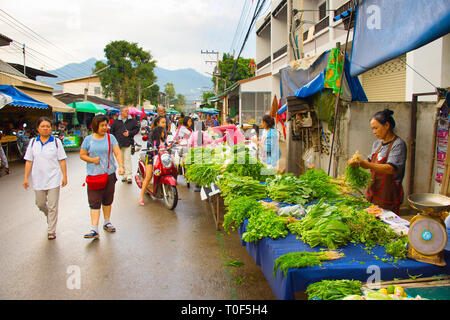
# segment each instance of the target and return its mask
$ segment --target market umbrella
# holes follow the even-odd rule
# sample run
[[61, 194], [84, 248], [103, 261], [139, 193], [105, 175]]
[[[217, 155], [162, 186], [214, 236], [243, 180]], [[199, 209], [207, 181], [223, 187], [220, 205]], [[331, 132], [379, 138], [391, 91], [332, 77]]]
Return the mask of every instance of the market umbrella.
[[218, 109], [213, 109], [205, 108], [200, 111], [198, 112], [211, 115], [216, 115], [220, 112], [216, 111]]
[[0, 109], [4, 107], [6, 105], [12, 102], [13, 102], [13, 101], [12, 97], [6, 94], [0, 93]]
[[115, 113], [119, 113], [121, 112], [117, 109], [106, 105], [100, 104], [99, 105], [99, 106], [108, 112]]
[[145, 116], [145, 112], [142, 111], [144, 110], [140, 110], [134, 107], [130, 107], [128, 108], [129, 110], [129, 114], [132, 115], [136, 115]]
[[108, 112], [107, 111], [98, 105], [94, 103], [87, 101], [82, 101], [80, 102], [73, 102], [69, 104], [68, 105], [73, 108], [78, 112], [93, 113], [95, 114], [100, 113], [105, 114]]

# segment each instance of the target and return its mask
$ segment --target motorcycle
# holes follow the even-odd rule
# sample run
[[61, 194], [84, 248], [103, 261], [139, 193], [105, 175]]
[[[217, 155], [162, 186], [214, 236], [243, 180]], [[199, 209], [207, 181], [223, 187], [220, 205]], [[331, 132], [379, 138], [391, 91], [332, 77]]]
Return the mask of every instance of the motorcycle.
[[172, 148], [172, 154], [174, 161], [176, 168], [177, 166], [178, 174], [182, 176], [183, 176], [186, 182], [187, 188], [190, 188], [190, 184], [187, 180], [185, 176], [186, 169], [185, 164], [185, 157], [186, 149], [188, 144], [186, 139], [182, 139], [176, 147]]
[[18, 154], [22, 160], [26, 152], [29, 142], [30, 138], [26, 134], [26, 133], [25, 129], [27, 125], [25, 124], [23, 124], [23, 130], [19, 130], [11, 132], [17, 137], [17, 146]]
[[[140, 154], [137, 173], [135, 176], [135, 181], [139, 188], [142, 188], [146, 172], [145, 171], [145, 159], [147, 151], [154, 152], [158, 152], [154, 158], [153, 171], [153, 175], [146, 191], [153, 199], [163, 199], [165, 205], [169, 210], [173, 210], [176, 206], [178, 201], [177, 178], [178, 171], [173, 158], [170, 152], [173, 147], [173, 145], [166, 148], [161, 148], [141, 149], [142, 153]], [[143, 136], [143, 141], [148, 141], [148, 136]]]

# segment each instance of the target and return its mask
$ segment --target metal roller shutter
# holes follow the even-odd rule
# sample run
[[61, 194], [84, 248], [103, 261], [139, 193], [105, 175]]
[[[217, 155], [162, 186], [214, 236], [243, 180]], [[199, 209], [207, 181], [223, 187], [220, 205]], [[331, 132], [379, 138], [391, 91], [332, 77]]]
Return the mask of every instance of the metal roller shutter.
[[362, 74], [362, 85], [369, 101], [405, 101], [406, 87], [406, 65], [404, 62], [407, 56], [403, 55], [401, 57], [394, 59], [383, 64]]

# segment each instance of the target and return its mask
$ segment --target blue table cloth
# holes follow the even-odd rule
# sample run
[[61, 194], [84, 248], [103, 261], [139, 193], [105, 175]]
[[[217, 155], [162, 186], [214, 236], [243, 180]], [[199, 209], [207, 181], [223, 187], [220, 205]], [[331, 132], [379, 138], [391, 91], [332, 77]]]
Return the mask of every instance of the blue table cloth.
[[[366, 282], [374, 273], [373, 265], [379, 267], [381, 280], [392, 280], [396, 278], [407, 279], [412, 276], [428, 277], [441, 274], [450, 274], [450, 248], [448, 244], [445, 253], [446, 267], [441, 267], [428, 264], [409, 259], [399, 261], [395, 264], [391, 262], [382, 262], [380, 258], [392, 258], [386, 254], [384, 247], [378, 246], [369, 250], [373, 253], [368, 253], [363, 244], [352, 244], [339, 248], [340, 252], [344, 253], [345, 257], [337, 260], [325, 262], [320, 266], [301, 268], [289, 269], [286, 278], [279, 269], [275, 277], [272, 277], [274, 262], [277, 258], [287, 253], [303, 251], [320, 251], [321, 247], [312, 248], [290, 233], [284, 238], [276, 239], [264, 238], [256, 243], [248, 243], [242, 240], [242, 235], [246, 230], [248, 219], [239, 227], [239, 234], [242, 244], [253, 258], [256, 264], [260, 266], [265, 277], [269, 283], [276, 298], [282, 300], [295, 300], [295, 292], [305, 291], [311, 283], [323, 280], [351, 279]], [[446, 230], [450, 235], [450, 229]]]

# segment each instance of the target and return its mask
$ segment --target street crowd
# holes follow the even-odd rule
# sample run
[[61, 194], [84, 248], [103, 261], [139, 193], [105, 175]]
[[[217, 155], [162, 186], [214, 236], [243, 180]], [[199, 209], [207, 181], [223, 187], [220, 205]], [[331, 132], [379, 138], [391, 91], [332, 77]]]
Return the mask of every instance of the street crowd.
[[[86, 163], [86, 175], [87, 193], [91, 220], [89, 231], [83, 237], [87, 239], [98, 239], [101, 211], [103, 211], [103, 229], [108, 232], [117, 232], [111, 221], [111, 213], [118, 173], [123, 183], [132, 184], [132, 154], [141, 147], [134, 139], [139, 132], [148, 137], [145, 148], [145, 175], [137, 205], [145, 205], [144, 196], [153, 174], [153, 161], [158, 149], [184, 140], [188, 148], [203, 147], [224, 144], [235, 145], [249, 139], [228, 116], [222, 124], [215, 115], [200, 116], [194, 113], [189, 115], [166, 115], [164, 107], [159, 107], [154, 117], [140, 117], [130, 116], [128, 107], [121, 107], [120, 114], [109, 117], [105, 115], [96, 115], [92, 120], [90, 126], [92, 133], [83, 140], [80, 150], [80, 159]], [[61, 140], [52, 135], [52, 120], [46, 117], [40, 117], [36, 125], [37, 137], [30, 139], [24, 158], [25, 164], [23, 186], [26, 190], [32, 186], [35, 193], [35, 204], [46, 217], [48, 226], [47, 237], [50, 241], [56, 238], [56, 231], [60, 188], [67, 186], [67, 157]], [[262, 119], [262, 129], [251, 140], [258, 145], [260, 160], [270, 166], [276, 167], [280, 154], [277, 144], [278, 136], [273, 118], [266, 114]], [[196, 185], [194, 191], [199, 193], [200, 187]], [[28, 181], [31, 175], [32, 184]]]

